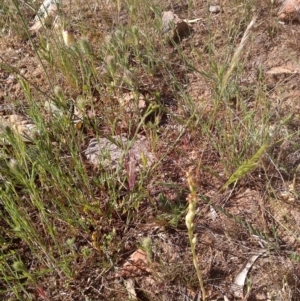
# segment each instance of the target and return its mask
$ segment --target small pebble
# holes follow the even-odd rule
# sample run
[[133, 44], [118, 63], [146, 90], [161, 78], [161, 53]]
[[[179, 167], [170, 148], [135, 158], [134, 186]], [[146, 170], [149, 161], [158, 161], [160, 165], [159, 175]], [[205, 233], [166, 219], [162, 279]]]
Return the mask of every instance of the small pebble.
[[220, 12], [221, 10], [220, 6], [218, 5], [212, 5], [209, 7], [209, 11], [212, 13], [215, 13], [216, 14]]

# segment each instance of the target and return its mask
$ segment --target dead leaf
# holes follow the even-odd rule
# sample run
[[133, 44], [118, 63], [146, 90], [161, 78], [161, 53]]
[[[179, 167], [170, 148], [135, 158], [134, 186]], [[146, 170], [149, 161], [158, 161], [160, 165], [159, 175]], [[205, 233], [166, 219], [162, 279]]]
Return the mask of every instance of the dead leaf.
[[128, 292], [129, 296], [129, 300], [137, 300], [137, 295], [135, 289], [135, 280], [133, 278], [129, 278], [124, 280], [124, 284]]
[[279, 10], [278, 15], [279, 20], [284, 21], [293, 20], [299, 18], [300, 8], [300, 1], [298, 0], [285, 0]]
[[278, 67], [274, 67], [267, 71], [266, 74], [273, 75], [290, 74], [296, 74], [300, 73], [300, 68], [297, 66], [295, 66], [295, 69], [292, 69], [284, 66], [280, 66]]
[[210, 206], [210, 212], [209, 216], [211, 217], [212, 221], [215, 221], [218, 217], [218, 215], [216, 211], [213, 207], [214, 206]]
[[173, 38], [176, 42], [184, 38], [185, 37], [189, 36], [191, 29], [187, 22], [183, 20], [182, 20], [177, 23], [176, 24], [174, 31]]
[[[119, 103], [123, 106], [126, 112], [130, 113], [134, 113], [137, 109], [141, 112], [144, 111], [147, 107], [146, 101], [144, 96], [141, 94], [136, 97], [135, 96], [132, 92], [127, 92], [129, 93], [125, 93], [122, 95], [123, 96], [118, 98]], [[138, 96], [138, 100], [137, 98]]]
[[262, 255], [266, 253], [266, 252], [267, 251], [263, 250], [258, 253], [250, 257], [250, 258], [242, 267], [239, 271], [235, 278], [231, 287], [235, 297], [240, 298], [244, 298], [243, 287], [244, 287], [246, 278], [249, 271], [257, 259]]
[[134, 252], [124, 264], [123, 266], [118, 273], [116, 273], [115, 277], [121, 277], [126, 279], [129, 278], [140, 276], [146, 274], [151, 273], [151, 269], [149, 267], [149, 263], [148, 261], [146, 252], [140, 249], [139, 249]]

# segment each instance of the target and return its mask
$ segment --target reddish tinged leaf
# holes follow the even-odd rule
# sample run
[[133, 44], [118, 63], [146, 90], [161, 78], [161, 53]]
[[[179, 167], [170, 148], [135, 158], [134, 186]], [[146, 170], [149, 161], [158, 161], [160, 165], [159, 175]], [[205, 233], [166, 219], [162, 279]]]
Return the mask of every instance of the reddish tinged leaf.
[[115, 276], [117, 277], [121, 277], [126, 279], [128, 278], [135, 277], [150, 273], [151, 272], [147, 258], [147, 256], [146, 252], [140, 249], [139, 249], [134, 252], [124, 264], [122, 268], [120, 270]]
[[40, 287], [39, 287], [36, 289], [39, 296], [45, 300], [50, 300], [47, 296], [45, 292], [45, 291], [41, 285]]

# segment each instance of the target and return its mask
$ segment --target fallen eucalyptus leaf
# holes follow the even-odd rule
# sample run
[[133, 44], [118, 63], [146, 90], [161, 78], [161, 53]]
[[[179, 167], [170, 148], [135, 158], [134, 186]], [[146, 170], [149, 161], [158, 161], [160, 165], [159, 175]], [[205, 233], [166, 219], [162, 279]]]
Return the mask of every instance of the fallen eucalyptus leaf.
[[124, 280], [124, 284], [128, 292], [129, 296], [129, 300], [137, 300], [137, 295], [135, 289], [135, 280], [133, 278], [129, 278]]
[[243, 289], [247, 275], [249, 271], [257, 259], [262, 255], [266, 253], [266, 252], [267, 251], [263, 250], [258, 253], [252, 256], [251, 257], [242, 267], [239, 271], [235, 278], [231, 287], [235, 297], [240, 298], [244, 298]]

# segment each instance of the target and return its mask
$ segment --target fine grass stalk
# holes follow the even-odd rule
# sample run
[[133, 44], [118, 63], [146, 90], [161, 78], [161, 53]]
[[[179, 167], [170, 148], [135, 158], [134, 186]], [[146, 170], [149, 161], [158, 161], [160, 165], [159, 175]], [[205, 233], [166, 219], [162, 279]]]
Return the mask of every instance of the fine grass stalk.
[[242, 52], [249, 37], [251, 28], [252, 28], [256, 21], [257, 17], [255, 15], [249, 24], [246, 29], [239, 45], [235, 51], [235, 52], [232, 58], [229, 69], [226, 72], [222, 79], [220, 93], [221, 97], [223, 95], [227, 87], [228, 83], [228, 81], [235, 68], [236, 67], [239, 60]]

